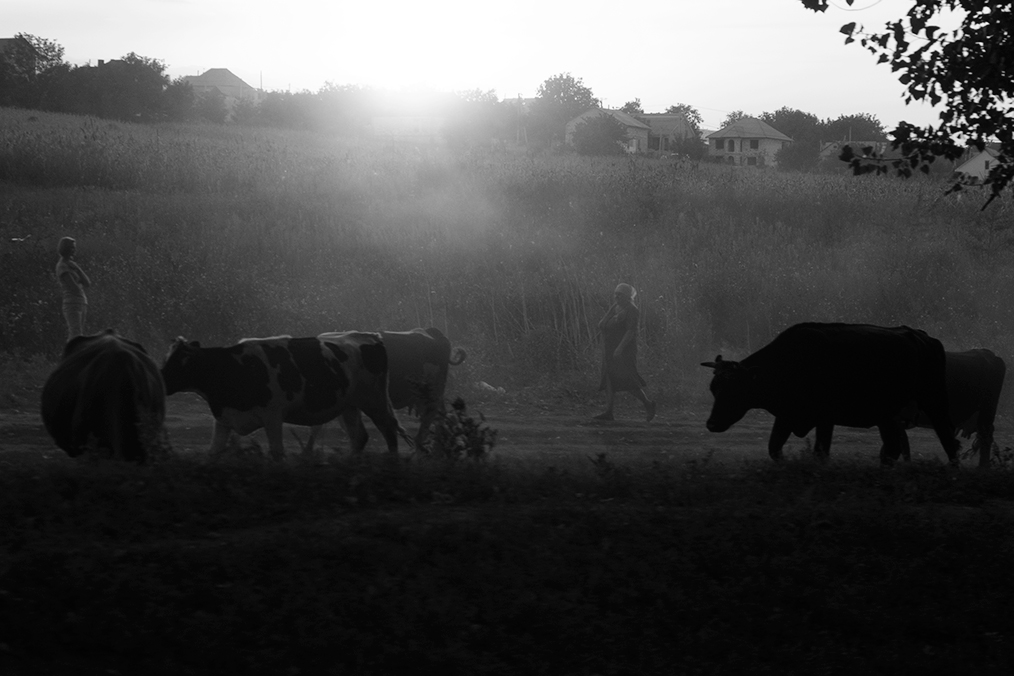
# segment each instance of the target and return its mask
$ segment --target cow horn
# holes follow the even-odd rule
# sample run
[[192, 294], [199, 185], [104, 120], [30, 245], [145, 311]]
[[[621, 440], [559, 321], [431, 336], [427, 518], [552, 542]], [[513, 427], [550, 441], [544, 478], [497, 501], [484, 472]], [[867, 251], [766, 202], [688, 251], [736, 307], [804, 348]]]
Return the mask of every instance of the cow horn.
[[722, 358], [721, 355], [717, 355], [714, 362], [702, 362], [701, 365], [713, 369], [717, 369], [722, 362]]

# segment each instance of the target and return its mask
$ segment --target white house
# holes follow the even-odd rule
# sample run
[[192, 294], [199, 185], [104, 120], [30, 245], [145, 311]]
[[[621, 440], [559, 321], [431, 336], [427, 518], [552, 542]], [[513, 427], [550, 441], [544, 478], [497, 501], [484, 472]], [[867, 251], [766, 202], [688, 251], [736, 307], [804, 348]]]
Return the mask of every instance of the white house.
[[985, 179], [991, 170], [997, 163], [999, 155], [999, 151], [992, 147], [988, 146], [983, 150], [979, 152], [976, 148], [970, 157], [956, 168], [955, 172], [970, 178], [974, 178], [981, 181]]
[[777, 166], [775, 156], [779, 149], [792, 142], [791, 138], [775, 129], [758, 118], [745, 117], [708, 136], [709, 148], [709, 156], [723, 163], [745, 166]]

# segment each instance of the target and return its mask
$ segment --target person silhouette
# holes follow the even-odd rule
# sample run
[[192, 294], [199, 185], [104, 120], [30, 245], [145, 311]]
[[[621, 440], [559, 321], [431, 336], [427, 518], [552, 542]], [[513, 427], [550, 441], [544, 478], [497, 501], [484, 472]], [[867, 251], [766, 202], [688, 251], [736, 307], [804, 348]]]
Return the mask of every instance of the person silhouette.
[[593, 418], [600, 420], [614, 420], [613, 411], [616, 392], [625, 391], [631, 392], [645, 406], [646, 420], [650, 421], [655, 417], [656, 403], [648, 399], [643, 389], [646, 383], [637, 370], [636, 363], [639, 311], [634, 302], [636, 291], [630, 284], [620, 283], [614, 291], [615, 301], [597, 325], [604, 337], [604, 349], [599, 390], [607, 390], [608, 403], [606, 410]]

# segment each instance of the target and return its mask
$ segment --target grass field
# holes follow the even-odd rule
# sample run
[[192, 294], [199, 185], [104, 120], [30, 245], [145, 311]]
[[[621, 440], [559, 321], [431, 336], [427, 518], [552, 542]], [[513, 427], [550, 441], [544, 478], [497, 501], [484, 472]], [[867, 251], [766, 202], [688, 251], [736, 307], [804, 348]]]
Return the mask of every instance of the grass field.
[[[624, 427], [615, 433], [618, 451], [590, 447], [553, 460], [495, 451], [483, 462], [343, 453], [274, 463], [249, 450], [214, 459], [195, 452], [143, 467], [71, 460], [52, 448], [38, 424], [6, 425], [33, 407], [65, 337], [53, 271], [60, 236], [78, 238], [78, 260], [92, 278], [88, 329], [114, 327], [159, 355], [178, 334], [214, 346], [253, 336], [438, 326], [470, 354], [453, 375], [458, 384], [488, 381], [515, 396], [514, 426], [545, 409], [587, 406], [597, 384], [596, 324], [619, 280], [635, 285], [642, 314], [640, 366], [666, 415], [697, 415], [708, 406], [706, 358], [744, 356], [796, 321], [851, 321], [922, 327], [952, 350], [987, 346], [1009, 361], [1014, 353], [1012, 204], [1004, 199], [983, 212], [979, 195], [945, 196], [939, 181], [746, 171], [641, 158], [605, 159], [478, 152], [462, 155], [265, 129], [132, 125], [0, 109], [0, 448], [16, 436], [30, 451], [0, 453], [0, 672], [7, 674], [595, 674], [1009, 674], [1014, 666], [1013, 487], [1011, 471], [954, 471], [930, 460], [882, 471], [873, 457], [851, 460], [837, 447], [827, 466], [801, 457], [774, 466], [758, 444], [758, 462], [649, 454]], [[1009, 447], [1010, 405], [1003, 403], [996, 439]]]

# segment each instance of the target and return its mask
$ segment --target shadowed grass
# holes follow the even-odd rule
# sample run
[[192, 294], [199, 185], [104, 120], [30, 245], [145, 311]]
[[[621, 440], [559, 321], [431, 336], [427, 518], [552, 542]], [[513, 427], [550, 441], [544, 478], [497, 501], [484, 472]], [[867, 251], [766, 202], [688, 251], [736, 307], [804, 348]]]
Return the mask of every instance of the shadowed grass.
[[9, 465], [0, 476], [3, 570], [0, 580], [0, 625], [7, 627], [0, 663], [20, 673], [57, 668], [119, 669], [122, 673], [392, 673], [400, 670], [454, 673], [787, 673], [896, 673], [1004, 673], [1010, 669], [1012, 543], [1007, 535], [1014, 520], [1010, 472], [956, 473], [932, 462], [885, 471], [844, 462], [823, 466], [805, 461], [737, 465], [618, 463], [603, 455], [549, 467], [523, 462], [438, 462], [420, 456], [399, 460], [370, 454], [330, 456], [323, 464], [211, 461], [187, 457], [145, 468], [83, 463]]

